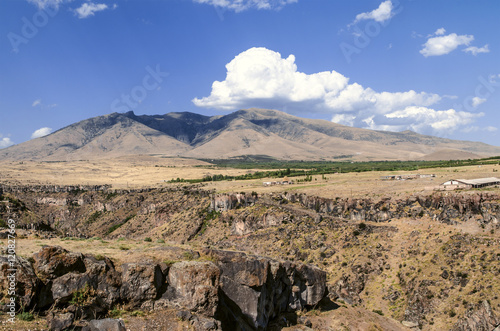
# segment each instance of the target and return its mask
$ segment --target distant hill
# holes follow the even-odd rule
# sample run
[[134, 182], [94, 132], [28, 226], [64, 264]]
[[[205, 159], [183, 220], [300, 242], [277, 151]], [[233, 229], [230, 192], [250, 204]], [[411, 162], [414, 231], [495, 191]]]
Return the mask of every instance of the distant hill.
[[418, 134], [410, 131], [398, 132], [376, 131], [345, 126], [327, 121], [300, 118], [280, 111], [261, 109], [238, 110], [228, 115], [211, 117], [188, 112], [159, 115], [136, 115], [132, 112], [124, 113], [114, 113], [84, 120], [61, 129], [47, 136], [35, 139], [0, 150], [0, 160], [69, 160], [96, 159], [130, 155], [152, 154], [157, 155], [199, 158], [229, 158], [247, 155], [257, 155], [289, 160], [319, 160], [346, 159], [363, 161], [370, 160], [407, 160], [430, 159], [456, 159], [500, 155], [500, 147], [493, 146], [477, 142], [459, 141]]

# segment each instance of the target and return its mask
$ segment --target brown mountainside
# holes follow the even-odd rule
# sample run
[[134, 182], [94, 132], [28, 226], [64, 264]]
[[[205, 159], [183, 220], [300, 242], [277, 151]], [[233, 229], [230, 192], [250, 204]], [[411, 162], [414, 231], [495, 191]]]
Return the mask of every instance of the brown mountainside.
[[227, 158], [245, 155], [263, 155], [279, 159], [306, 159], [310, 160], [347, 158], [355, 160], [394, 160], [427, 159], [434, 159], [440, 155], [445, 159], [500, 155], [500, 147], [475, 142], [451, 140], [418, 134], [410, 131], [398, 132], [376, 131], [345, 126], [327, 121], [300, 118], [276, 110], [248, 109], [221, 116], [207, 116], [191, 113], [170, 113], [163, 115], [136, 115], [132, 112], [122, 114], [115, 113], [84, 120], [61, 129], [47, 136], [22, 143], [0, 151], [0, 159], [21, 160], [70, 160], [106, 158], [127, 155], [153, 154], [199, 158]]

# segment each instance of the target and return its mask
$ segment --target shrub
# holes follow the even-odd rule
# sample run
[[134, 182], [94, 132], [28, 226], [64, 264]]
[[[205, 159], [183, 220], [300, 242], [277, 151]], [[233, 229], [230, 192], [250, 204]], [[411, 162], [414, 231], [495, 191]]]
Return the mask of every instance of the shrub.
[[143, 240], [146, 242], [152, 242], [152, 239], [149, 237], [147, 237]]
[[89, 224], [93, 223], [101, 216], [102, 212], [98, 211], [95, 211], [94, 213], [89, 216], [89, 218], [88, 218], [86, 223]]
[[114, 309], [110, 311], [109, 312], [109, 316], [112, 318], [119, 318], [123, 315], [124, 311], [119, 309]]
[[138, 317], [136, 316], [142, 317], [146, 315], [145, 312], [136, 310], [136, 311], [131, 312], [130, 315], [133, 316]]
[[22, 312], [22, 313], [18, 315], [18, 318], [23, 321], [33, 321], [34, 319], [34, 315], [30, 312]]
[[372, 310], [373, 312], [380, 315], [380, 316], [384, 316], [384, 312], [383, 314], [382, 310]]
[[166, 260], [162, 262], [164, 263], [168, 266], [170, 266], [174, 264], [175, 263], [179, 262], [180, 261], [172, 260]]
[[85, 287], [77, 291], [72, 294], [72, 299], [70, 300], [70, 304], [77, 306], [81, 306], [85, 305], [89, 303], [91, 298], [95, 295], [95, 290], [88, 285], [87, 283]]
[[192, 252], [190, 251], [185, 251], [183, 254], [183, 255], [185, 259], [191, 261], [189, 260], [193, 260], [194, 257]]

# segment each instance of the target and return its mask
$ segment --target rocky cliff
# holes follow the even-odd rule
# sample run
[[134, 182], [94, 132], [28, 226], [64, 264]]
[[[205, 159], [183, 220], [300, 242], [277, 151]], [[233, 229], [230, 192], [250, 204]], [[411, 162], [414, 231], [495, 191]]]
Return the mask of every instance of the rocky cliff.
[[[209, 329], [244, 330], [265, 330], [271, 322], [283, 314], [296, 312], [317, 305], [325, 295], [326, 283], [326, 273], [315, 267], [234, 252], [206, 249], [201, 254], [210, 258], [197, 261], [182, 261], [171, 264], [127, 263], [117, 266], [106, 257], [70, 252], [60, 247], [46, 246], [28, 260], [17, 256], [17, 286], [18, 290], [17, 305], [25, 311], [33, 310], [46, 315], [51, 330], [60, 330], [72, 327], [88, 327], [89, 321], [105, 317], [118, 303], [130, 310], [138, 309], [151, 311], [174, 307], [180, 311], [187, 310], [199, 316], [197, 320], [210, 325]], [[9, 273], [9, 262], [7, 256], [0, 256], [0, 270], [2, 274], [0, 292], [4, 300], [9, 285], [6, 277]], [[203, 325], [197, 325], [197, 329], [203, 329]]]
[[[109, 289], [119, 303], [133, 309], [144, 309], [152, 304], [167, 307], [185, 307], [193, 315], [208, 316], [213, 307], [219, 307], [214, 318], [224, 312], [218, 321], [234, 321], [249, 328], [263, 328], [266, 322], [311, 305], [310, 298], [324, 297], [332, 301], [352, 319], [346, 320], [341, 316], [330, 317], [330, 321], [342, 321], [329, 327], [341, 329], [340, 322], [356, 330], [354, 309], [363, 309], [378, 316], [373, 327], [391, 330], [406, 327], [428, 330], [484, 330], [484, 325], [495, 325], [500, 311], [500, 284], [496, 281], [500, 276], [499, 234], [500, 200], [496, 194], [481, 192], [437, 194], [391, 198], [324, 198], [290, 192], [260, 195], [250, 194], [214, 194], [199, 187], [180, 187], [176, 188], [133, 191], [107, 191], [36, 192], [25, 190], [2, 194], [4, 203], [0, 204], [0, 218], [14, 217], [27, 229], [22, 234], [34, 239], [73, 236], [93, 243], [103, 238], [111, 242], [130, 237], [136, 241], [152, 240], [152, 248], [141, 250], [144, 255], [155, 249], [163, 253], [163, 242], [188, 245], [193, 251], [190, 255], [207, 257], [202, 267], [217, 290], [200, 281], [200, 291], [177, 285], [165, 288], [164, 284], [183, 284], [184, 269], [198, 264], [189, 263], [176, 265], [168, 276], [159, 262], [146, 266], [125, 259], [117, 270], [116, 281], [123, 281], [124, 275], [146, 273], [153, 285], [148, 287], [137, 278], [131, 287], [123, 286], [117, 293]], [[72, 266], [72, 282], [85, 281], [90, 257], [71, 256], [66, 259]], [[325, 271], [326, 291], [318, 291], [304, 275], [309, 272], [300, 265], [316, 265]], [[24, 288], [48, 288], [43, 283], [70, 276], [59, 274], [58, 267], [46, 275], [37, 271], [37, 278]], [[314, 329], [328, 330], [329, 324], [319, 316], [310, 316]], [[137, 287], [148, 288], [139, 300], [131, 291]], [[59, 302], [67, 301], [68, 297], [55, 295]], [[252, 304], [239, 302], [246, 298], [253, 298]], [[399, 320], [396, 328], [386, 323]], [[172, 275], [171, 283], [161, 281]], [[375, 318], [363, 315], [357, 318]], [[275, 262], [284, 259], [291, 262]]]

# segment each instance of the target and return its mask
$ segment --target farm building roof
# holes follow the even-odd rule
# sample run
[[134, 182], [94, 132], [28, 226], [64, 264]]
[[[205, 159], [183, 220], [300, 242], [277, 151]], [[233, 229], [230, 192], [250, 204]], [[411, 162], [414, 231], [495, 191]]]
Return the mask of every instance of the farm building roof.
[[489, 177], [489, 178], [469, 179], [457, 179], [456, 181], [469, 185], [482, 185], [489, 184], [500, 183], [500, 179], [495, 177]]

